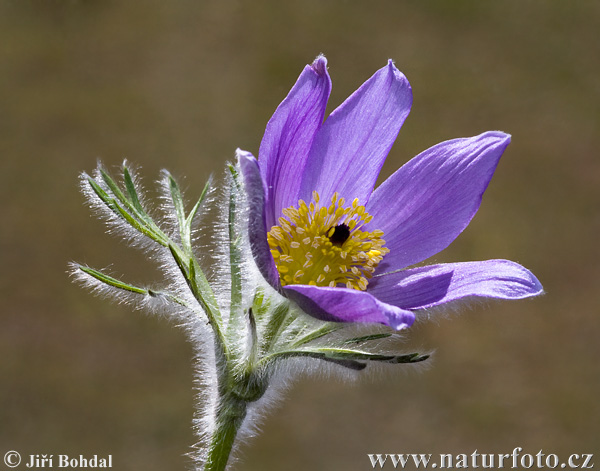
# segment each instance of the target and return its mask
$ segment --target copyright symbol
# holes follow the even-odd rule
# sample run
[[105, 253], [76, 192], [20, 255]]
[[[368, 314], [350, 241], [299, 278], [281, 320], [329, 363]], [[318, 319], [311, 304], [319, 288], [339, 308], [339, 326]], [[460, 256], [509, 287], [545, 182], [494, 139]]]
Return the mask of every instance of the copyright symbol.
[[16, 451], [8, 451], [4, 456], [4, 461], [5, 465], [11, 468], [17, 467], [21, 462], [21, 458], [20, 454]]

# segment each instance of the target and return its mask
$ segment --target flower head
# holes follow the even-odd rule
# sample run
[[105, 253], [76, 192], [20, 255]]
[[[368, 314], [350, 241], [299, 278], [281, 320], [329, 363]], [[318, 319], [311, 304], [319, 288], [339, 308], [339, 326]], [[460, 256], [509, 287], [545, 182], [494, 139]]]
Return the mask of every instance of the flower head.
[[414, 322], [416, 311], [471, 297], [519, 299], [541, 294], [542, 286], [531, 272], [514, 262], [503, 260], [441, 264], [409, 268], [446, 248], [465, 228], [478, 210], [482, 196], [510, 139], [509, 135], [499, 132], [487, 132], [477, 136], [446, 141], [423, 152], [399, 169], [375, 190], [375, 183], [385, 159], [411, 107], [413, 95], [407, 79], [390, 61], [369, 79], [324, 121], [325, 110], [331, 88], [326, 59], [321, 55], [306, 68], [267, 125], [257, 160], [248, 152], [237, 151], [249, 201], [249, 234], [253, 255], [262, 274], [270, 284], [312, 316], [329, 321], [382, 323], [397, 329], [408, 327]]

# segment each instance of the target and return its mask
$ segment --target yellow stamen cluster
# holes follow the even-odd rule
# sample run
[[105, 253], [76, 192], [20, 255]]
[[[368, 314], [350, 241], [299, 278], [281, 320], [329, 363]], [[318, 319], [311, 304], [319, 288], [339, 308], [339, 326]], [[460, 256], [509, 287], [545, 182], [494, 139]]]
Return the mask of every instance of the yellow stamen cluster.
[[308, 205], [301, 199], [298, 204], [298, 208], [292, 206], [283, 210], [283, 216], [278, 219], [278, 225], [272, 227], [266, 236], [279, 273], [282, 285], [301, 284], [335, 287], [337, 286], [360, 290], [365, 290], [377, 266], [389, 251], [384, 245], [382, 230], [365, 231], [360, 229], [373, 219], [356, 198], [349, 207], [344, 207], [345, 199], [334, 193], [329, 206], [320, 206], [320, 196], [315, 190], [312, 195], [314, 200]]

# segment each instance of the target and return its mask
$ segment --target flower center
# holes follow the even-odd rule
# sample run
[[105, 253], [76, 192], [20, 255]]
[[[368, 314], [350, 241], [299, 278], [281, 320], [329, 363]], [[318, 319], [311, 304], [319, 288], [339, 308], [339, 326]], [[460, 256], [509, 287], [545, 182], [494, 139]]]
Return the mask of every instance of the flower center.
[[284, 217], [278, 218], [278, 225], [272, 227], [266, 236], [279, 273], [282, 285], [295, 284], [303, 284], [334, 287], [339, 286], [360, 290], [365, 290], [375, 269], [389, 250], [382, 246], [386, 243], [382, 238], [384, 233], [380, 230], [365, 231], [361, 228], [373, 219], [359, 203], [357, 197], [349, 207], [344, 207], [345, 200], [335, 193], [329, 206], [320, 206], [318, 193], [314, 191], [312, 195], [313, 201], [308, 205], [301, 199], [297, 208], [293, 206], [282, 210]]

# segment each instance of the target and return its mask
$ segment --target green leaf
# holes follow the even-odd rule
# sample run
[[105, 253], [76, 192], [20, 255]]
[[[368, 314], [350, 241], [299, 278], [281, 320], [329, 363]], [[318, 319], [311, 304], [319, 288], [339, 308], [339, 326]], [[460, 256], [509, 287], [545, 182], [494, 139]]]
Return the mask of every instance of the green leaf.
[[389, 363], [415, 363], [419, 362], [424, 361], [430, 358], [430, 354], [421, 354], [416, 352], [410, 354], [400, 355], [396, 356], [393, 360], [389, 361]]
[[169, 242], [168, 238], [149, 217], [145, 212], [140, 213], [127, 198], [122, 192], [109, 174], [102, 168], [102, 167], [98, 167], [104, 182], [116, 198], [111, 197], [93, 178], [88, 177], [87, 181], [100, 199], [116, 214], [121, 217], [126, 221], [134, 228], [151, 239], [163, 246], [167, 246]]
[[204, 200], [210, 187], [211, 179], [206, 183], [198, 200], [187, 217], [185, 213], [185, 208], [181, 191], [177, 181], [173, 178], [171, 174], [165, 171], [169, 182], [169, 188], [179, 227], [182, 246], [186, 254], [190, 256], [193, 256], [191, 244], [191, 228], [193, 220]]
[[138, 287], [126, 282], [117, 279], [98, 270], [77, 264], [77, 268], [88, 275], [109, 286], [119, 289], [137, 294], [150, 296], [153, 297], [163, 297], [183, 306], [190, 307], [185, 301], [170, 293], [166, 293], [145, 288]]
[[194, 257], [191, 257], [187, 266], [182, 258], [178, 248], [170, 244], [169, 248], [185, 279], [192, 293], [199, 303], [204, 311], [213, 330], [215, 338], [215, 352], [219, 369], [228, 370], [231, 361], [230, 357], [231, 353], [223, 334], [222, 317], [212, 289], [205, 276]]
[[221, 315], [212, 290], [204, 274], [193, 258], [188, 263], [184, 260], [183, 255], [180, 251], [180, 249], [172, 244], [169, 244], [168, 246], [172, 255], [187, 283], [193, 295], [198, 301], [208, 317], [208, 320], [221, 337]]
[[336, 364], [353, 370], [360, 371], [366, 368], [367, 365], [368, 364], [352, 360], [344, 359], [334, 359], [326, 357], [323, 357], [322, 360]]
[[255, 292], [253, 302], [253, 306], [254, 316], [260, 321], [269, 311], [271, 303], [271, 298], [265, 297], [265, 293], [263, 288], [258, 287]]
[[428, 354], [413, 353], [398, 355], [393, 355], [379, 354], [348, 349], [330, 348], [323, 348], [315, 350], [323, 352], [330, 358], [340, 358], [357, 360], [374, 361], [397, 364], [402, 363], [412, 363], [424, 361], [429, 358]]
[[343, 324], [330, 322], [325, 324], [317, 329], [305, 335], [297, 341], [293, 342], [292, 347], [295, 348], [303, 345], [343, 328]]
[[119, 216], [125, 220], [138, 231], [143, 233], [154, 240], [156, 240], [151, 233], [146, 230], [139, 221], [132, 216], [118, 203], [116, 199], [107, 194], [104, 190], [95, 180], [88, 176], [88, 182], [96, 194], [105, 204], [111, 210], [118, 216]]
[[[98, 167], [103, 180], [120, 204], [133, 217], [145, 225], [152, 225], [153, 223], [152, 219], [147, 215], [140, 202], [132, 179], [128, 169], [124, 164], [123, 169], [123, 177], [129, 198], [122, 192], [118, 185], [108, 172], [101, 166]], [[154, 229], [158, 229], [155, 225]]]
[[113, 194], [121, 203], [125, 205], [130, 206], [130, 202], [125, 196], [120, 189], [117, 184], [114, 180], [102, 166], [99, 166], [98, 169], [106, 185]]
[[167, 177], [169, 181], [169, 186], [171, 197], [175, 211], [179, 227], [182, 244], [185, 252], [189, 254], [191, 251], [191, 246], [189, 234], [186, 231], [186, 222], [185, 211], [182, 196], [178, 184], [171, 175], [167, 171]]
[[[284, 322], [288, 315], [290, 307], [289, 301], [285, 300], [276, 306], [271, 310], [265, 327], [263, 333], [263, 343], [262, 348], [264, 352], [269, 352], [275, 344], [284, 324]], [[255, 305], [262, 302], [263, 293], [260, 290], [255, 296]], [[258, 297], [261, 300], [257, 300]]]
[[144, 288], [137, 287], [128, 283], [122, 281], [105, 274], [99, 271], [88, 267], [82, 266], [77, 266], [80, 270], [98, 280], [108, 285], [122, 290], [144, 295], [150, 295], [152, 296], [154, 292]]
[[232, 176], [234, 184], [235, 184], [237, 191], [241, 190], [241, 184], [239, 179], [239, 175], [234, 165], [233, 165], [229, 163], [227, 166]]
[[[191, 246], [192, 234], [191, 236], [193, 219], [194, 219], [206, 196], [211, 183], [211, 179], [209, 179], [205, 185], [201, 194], [198, 200], [187, 217], [181, 222], [180, 220], [180, 229], [183, 248], [187, 251], [190, 256], [193, 256], [192, 248]], [[182, 209], [183, 211], [183, 204]]]
[[221, 314], [212, 288], [200, 266], [194, 257], [190, 258], [189, 268], [190, 276], [193, 281], [195, 288], [202, 299], [202, 301], [210, 311], [215, 319], [221, 324]]
[[168, 240], [163, 239], [160, 234], [155, 233], [132, 216], [113, 199], [112, 201], [118, 213], [133, 227], [140, 232], [161, 245], [166, 246], [168, 245]]
[[397, 355], [387, 355], [342, 348], [325, 348], [308, 348], [296, 350], [290, 350], [278, 352], [266, 357], [263, 361], [268, 362], [283, 358], [296, 357], [302, 356], [322, 359], [330, 361], [351, 361], [355, 362], [368, 361], [373, 361], [396, 364], [403, 363], [413, 363], [423, 361], [429, 358], [428, 354], [423, 355], [416, 353]]
[[237, 335], [236, 331], [240, 329], [243, 321], [244, 321], [241, 307], [242, 301], [242, 273], [241, 271], [242, 257], [240, 246], [241, 236], [237, 234], [236, 227], [236, 206], [239, 196], [239, 188], [235, 181], [236, 176], [235, 170], [230, 164], [229, 168], [232, 173], [232, 181], [230, 185], [228, 223], [229, 249], [230, 277], [231, 282], [230, 297], [230, 315], [227, 333], [228, 337]]
[[128, 167], [125, 165], [123, 165], [123, 176], [127, 192], [129, 196], [131, 202], [134, 208], [142, 215], [147, 216], [147, 215], [139, 200], [137, 192], [133, 181], [130, 174]]
[[[248, 324], [250, 332], [250, 351], [248, 357], [248, 363], [251, 365], [256, 362], [256, 358], [258, 354], [258, 337], [256, 321], [251, 306], [247, 311], [248, 317]], [[239, 335], [239, 331], [237, 334]]]
[[337, 364], [341, 366], [355, 370], [363, 370], [367, 365], [352, 358], [342, 358], [328, 355], [327, 353], [315, 350], [298, 350], [296, 351], [289, 351], [276, 353], [264, 358], [260, 363], [267, 364], [275, 360], [293, 357], [305, 357], [317, 359]]
[[108, 195], [100, 185], [92, 178], [88, 176], [87, 180], [90, 186], [96, 194], [105, 204], [110, 209], [116, 214], [120, 216], [120, 214], [115, 206], [115, 200]]
[[191, 224], [208, 193], [210, 187], [212, 182], [212, 178], [209, 178], [203, 189], [201, 194], [197, 202], [192, 209], [189, 214], [186, 220], [186, 226], [189, 233], [191, 230]]
[[308, 351], [321, 353], [329, 358], [359, 360], [380, 361], [387, 362], [392, 360], [396, 357], [393, 355], [386, 355], [341, 348], [329, 348], [325, 347], [323, 348], [319, 348], [309, 349]]
[[377, 340], [385, 338], [389, 338], [393, 334], [389, 332], [385, 332], [385, 333], [374, 334], [358, 337], [347, 339], [344, 342], [344, 344], [355, 344], [362, 343], [374, 340]]
[[141, 221], [144, 223], [147, 228], [163, 241], [168, 242], [169, 238], [156, 224], [143, 207], [139, 199], [137, 191], [129, 170], [125, 162], [123, 165], [123, 178], [129, 198], [130, 199], [125, 198], [126, 205], [131, 212]]

